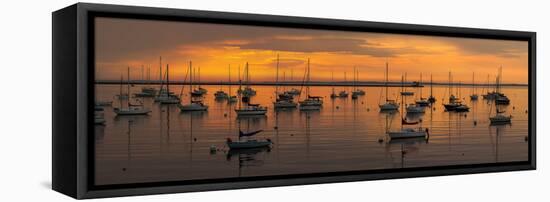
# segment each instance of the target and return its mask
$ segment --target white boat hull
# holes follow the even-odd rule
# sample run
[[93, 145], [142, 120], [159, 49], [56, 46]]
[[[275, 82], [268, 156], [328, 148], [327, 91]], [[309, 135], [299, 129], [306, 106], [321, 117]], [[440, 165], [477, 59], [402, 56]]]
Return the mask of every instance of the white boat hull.
[[121, 109], [115, 108], [114, 111], [117, 115], [117, 116], [134, 115], [147, 115], [147, 114], [152, 111], [148, 109], [139, 109], [135, 108], [125, 109]]
[[235, 110], [238, 116], [250, 116], [261, 115], [265, 115], [267, 111], [267, 109], [263, 110], [252, 110], [240, 109], [242, 110], [237, 109]]
[[296, 108], [297, 106], [297, 104], [293, 102], [280, 101], [278, 102], [274, 102], [274, 107], [277, 108]]
[[427, 132], [425, 131], [416, 131], [409, 129], [404, 129], [400, 131], [398, 131], [388, 132], [389, 137], [392, 139], [396, 139], [411, 138], [417, 138], [424, 137], [424, 139], [427, 135]]

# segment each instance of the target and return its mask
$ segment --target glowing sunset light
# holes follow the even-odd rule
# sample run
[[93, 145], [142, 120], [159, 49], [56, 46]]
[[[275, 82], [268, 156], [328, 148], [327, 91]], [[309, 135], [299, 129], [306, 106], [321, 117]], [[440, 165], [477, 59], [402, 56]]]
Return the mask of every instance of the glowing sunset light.
[[401, 74], [407, 73], [410, 81], [419, 79], [421, 72], [426, 80], [432, 74], [435, 82], [447, 82], [449, 71], [452, 71], [455, 81], [471, 82], [472, 70], [476, 73], [476, 83], [485, 83], [487, 75], [495, 76], [499, 67], [503, 66], [503, 83], [528, 84], [528, 43], [523, 41], [478, 39], [356, 32], [282, 28], [251, 26], [138, 20], [106, 18], [96, 18], [96, 80], [118, 80], [129, 65], [133, 69], [131, 77], [135, 79], [141, 79], [141, 67], [151, 68], [151, 79], [159, 79], [159, 56], [163, 56], [163, 65], [170, 64], [171, 80], [183, 80], [189, 61], [193, 61], [194, 67], [201, 67], [201, 81], [226, 81], [228, 77], [228, 64], [233, 68], [232, 79], [237, 80], [237, 68], [241, 65], [241, 72], [246, 62], [250, 64], [250, 74], [253, 81], [275, 81], [275, 66], [277, 54], [280, 55], [280, 73], [285, 72], [288, 80], [292, 69], [295, 82], [303, 77], [307, 59], [311, 58], [311, 80], [331, 81], [331, 72], [335, 71], [335, 79], [343, 80], [343, 72], [347, 72], [349, 81], [352, 77], [354, 65], [359, 72], [359, 81], [383, 81], [385, 63], [389, 61], [390, 71], [389, 80], [399, 81]]

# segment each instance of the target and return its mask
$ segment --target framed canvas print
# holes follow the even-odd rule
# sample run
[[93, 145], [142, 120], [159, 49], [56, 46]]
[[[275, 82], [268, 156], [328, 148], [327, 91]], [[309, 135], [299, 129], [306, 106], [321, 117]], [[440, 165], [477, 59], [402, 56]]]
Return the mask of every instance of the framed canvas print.
[[53, 13], [53, 189], [76, 198], [87, 198], [322, 183], [535, 169], [535, 79], [536, 45], [534, 32], [510, 31], [295, 17], [78, 3]]

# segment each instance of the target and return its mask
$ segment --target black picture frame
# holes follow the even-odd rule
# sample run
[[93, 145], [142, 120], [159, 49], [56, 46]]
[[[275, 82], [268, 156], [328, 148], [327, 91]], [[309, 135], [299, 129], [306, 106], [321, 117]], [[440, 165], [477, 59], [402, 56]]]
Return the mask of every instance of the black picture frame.
[[[53, 83], [52, 108], [53, 112], [52, 123], [52, 189], [77, 199], [137, 195], [248, 188], [342, 182], [385, 179], [466, 174], [526, 170], [536, 170], [536, 32], [528, 32], [420, 25], [342, 20], [250, 14], [144, 7], [78, 3], [52, 13], [52, 25], [52, 67]], [[528, 70], [529, 90], [528, 122], [529, 160], [524, 162], [495, 163], [377, 170], [303, 174], [276, 176], [252, 177], [153, 183], [97, 186], [93, 184], [94, 154], [93, 119], [89, 115], [93, 114], [94, 83], [94, 38], [94, 16], [123, 18], [197, 22], [298, 28], [371, 32], [492, 39], [503, 39], [527, 41], [529, 48]]]

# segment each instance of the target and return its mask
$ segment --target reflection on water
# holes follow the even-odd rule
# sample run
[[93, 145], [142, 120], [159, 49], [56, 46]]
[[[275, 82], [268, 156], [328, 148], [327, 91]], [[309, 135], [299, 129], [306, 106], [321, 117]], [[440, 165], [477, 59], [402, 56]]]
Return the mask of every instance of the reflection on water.
[[[406, 114], [404, 118], [409, 122], [414, 122], [430, 131], [427, 139], [388, 140], [384, 132], [401, 128], [401, 113], [379, 113], [378, 106], [382, 99], [381, 87], [364, 87], [368, 94], [355, 100], [348, 98], [330, 98], [331, 87], [311, 87], [312, 94], [325, 96], [323, 108], [319, 111], [301, 111], [297, 109], [273, 110], [273, 86], [252, 86], [258, 92], [251, 101], [268, 107], [268, 113], [264, 116], [238, 118], [234, 110], [239, 104], [229, 104], [222, 100], [215, 100], [213, 94], [220, 86], [203, 86], [209, 91], [204, 100], [210, 106], [207, 112], [181, 112], [176, 105], [161, 105], [146, 97], [143, 103], [153, 111], [148, 116], [115, 116], [111, 107], [106, 107], [104, 113], [106, 124], [95, 126], [96, 154], [96, 184], [110, 184], [253, 176], [394, 168], [518, 161], [525, 161], [528, 157], [528, 145], [526, 141], [528, 123], [527, 116], [527, 87], [504, 88], [503, 92], [512, 100], [506, 111], [513, 116], [512, 125], [490, 126], [488, 117], [492, 116], [490, 104], [486, 100], [470, 101], [467, 94], [470, 88], [464, 88], [462, 101], [471, 107], [470, 112], [445, 112], [441, 102], [446, 95], [445, 87], [434, 87], [434, 94], [438, 101], [423, 114]], [[247, 150], [229, 150], [225, 144], [226, 138], [238, 139], [238, 131], [253, 131], [263, 129], [256, 139], [272, 139], [274, 143], [270, 148]], [[120, 103], [114, 97], [120, 89], [115, 85], [96, 85], [97, 100], [112, 100], [115, 107]], [[397, 97], [399, 88], [390, 88], [390, 96]], [[413, 103], [415, 98], [411, 95], [404, 103]], [[182, 86], [174, 86], [173, 91], [180, 92]], [[141, 86], [135, 85], [133, 91], [138, 92]], [[430, 95], [427, 87], [423, 95]], [[183, 103], [189, 99], [184, 96]]]

